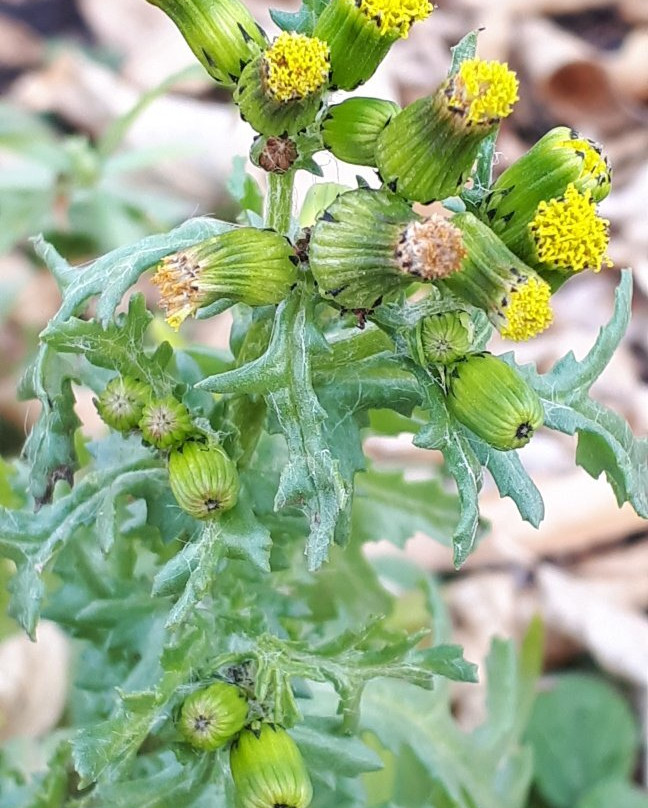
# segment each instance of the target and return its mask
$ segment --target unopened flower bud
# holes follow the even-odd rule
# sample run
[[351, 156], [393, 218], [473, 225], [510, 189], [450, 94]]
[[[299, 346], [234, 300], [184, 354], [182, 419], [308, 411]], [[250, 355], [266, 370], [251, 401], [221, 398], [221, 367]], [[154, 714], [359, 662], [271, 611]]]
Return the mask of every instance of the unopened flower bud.
[[147, 0], [152, 4], [162, 9], [174, 22], [197, 58], [212, 78], [225, 87], [233, 87], [241, 74], [242, 69], [266, 44], [266, 38], [246, 6], [239, 0]]
[[348, 309], [371, 309], [383, 298], [415, 281], [437, 281], [459, 271], [465, 252], [461, 232], [448, 220], [436, 214], [423, 221], [414, 214], [409, 204], [391, 192], [360, 189], [345, 193], [335, 200], [313, 227], [309, 249], [310, 266], [321, 295]]
[[474, 335], [474, 326], [469, 314], [465, 311], [450, 311], [422, 318], [417, 324], [411, 336], [411, 347], [414, 358], [423, 366], [435, 364], [450, 365], [466, 355], [471, 351]]
[[139, 425], [144, 440], [159, 449], [168, 450], [183, 443], [194, 431], [190, 413], [184, 405], [171, 395], [164, 399], [149, 402], [143, 409]]
[[449, 387], [446, 401], [450, 412], [454, 417], [491, 446], [501, 451], [516, 449], [526, 445], [543, 423], [544, 415], [540, 399], [518, 372], [496, 357], [486, 353], [472, 355], [457, 363], [449, 375]]
[[322, 102], [322, 96], [328, 85], [330, 68], [328, 45], [319, 39], [292, 32], [283, 32], [265, 51], [247, 65], [243, 71], [234, 96], [242, 117], [257, 131], [265, 136], [294, 134], [312, 122]]
[[374, 98], [354, 97], [330, 107], [322, 126], [322, 136], [325, 147], [338, 159], [356, 165], [375, 166], [375, 159], [374, 155], [377, 138], [391, 119], [401, 110], [395, 102]]
[[312, 799], [312, 784], [299, 749], [288, 733], [281, 727], [264, 723], [259, 730], [245, 729], [232, 745], [230, 753], [230, 767], [236, 790], [236, 808], [308, 808]]
[[235, 229], [213, 237], [163, 259], [152, 281], [160, 288], [161, 296], [160, 304], [165, 311], [168, 323], [176, 330], [188, 316], [219, 299], [226, 299], [254, 306], [276, 304], [285, 298], [297, 279], [294, 250], [284, 237], [273, 231], [245, 227]]
[[332, 83], [340, 89], [353, 89], [370, 78], [393, 44], [400, 38], [406, 38], [413, 22], [427, 18], [435, 8], [429, 0], [331, 0], [317, 20], [314, 30], [314, 35], [326, 41], [331, 49]]
[[468, 179], [482, 141], [495, 130], [500, 121], [510, 114], [518, 97], [518, 80], [505, 63], [473, 59], [462, 62], [457, 73], [446, 79], [434, 95], [423, 98], [406, 107], [387, 126], [378, 138], [375, 154], [377, 167], [385, 184], [408, 199], [425, 203], [455, 195]]
[[280, 137], [272, 136], [267, 138], [258, 137], [253, 145], [250, 155], [253, 162], [269, 173], [284, 174], [290, 170], [299, 157], [299, 153], [295, 141], [288, 137]]
[[176, 500], [182, 509], [196, 519], [205, 519], [212, 518], [234, 507], [238, 499], [239, 481], [236, 466], [221, 447], [215, 444], [205, 444], [192, 441], [187, 441], [179, 448], [171, 452], [168, 462], [170, 486]]
[[466, 249], [466, 256], [459, 271], [443, 281], [443, 285], [460, 298], [485, 311], [491, 321], [505, 338], [517, 341], [530, 339], [545, 330], [554, 319], [550, 304], [551, 290], [549, 284], [507, 248], [501, 239], [471, 213], [462, 213], [452, 216], [451, 223], [461, 231]]
[[150, 400], [151, 388], [146, 384], [130, 377], [118, 376], [110, 381], [98, 399], [93, 400], [101, 418], [109, 427], [122, 432], [126, 432], [137, 427], [145, 405]]
[[237, 686], [222, 682], [217, 682], [206, 688], [193, 692], [183, 701], [178, 727], [184, 739], [193, 746], [199, 749], [210, 751], [220, 748], [242, 730], [246, 723], [249, 704]]

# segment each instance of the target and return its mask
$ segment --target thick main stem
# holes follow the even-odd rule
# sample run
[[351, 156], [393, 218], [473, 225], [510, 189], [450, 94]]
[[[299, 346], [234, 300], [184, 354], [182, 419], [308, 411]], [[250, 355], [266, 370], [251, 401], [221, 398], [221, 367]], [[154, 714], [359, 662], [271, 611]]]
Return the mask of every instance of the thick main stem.
[[283, 174], [273, 173], [268, 173], [268, 182], [267, 193], [265, 202], [264, 221], [265, 226], [271, 228], [284, 235], [288, 235], [290, 229], [292, 212], [294, 177], [294, 170]]

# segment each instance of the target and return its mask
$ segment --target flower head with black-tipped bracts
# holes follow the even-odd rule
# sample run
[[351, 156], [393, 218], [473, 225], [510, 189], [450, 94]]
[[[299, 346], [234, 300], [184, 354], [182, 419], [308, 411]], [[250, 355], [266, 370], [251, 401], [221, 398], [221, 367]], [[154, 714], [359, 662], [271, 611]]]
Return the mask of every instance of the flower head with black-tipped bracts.
[[329, 45], [322, 39], [292, 32], [282, 32], [270, 46], [245, 68], [241, 76], [234, 98], [240, 109], [241, 115], [260, 133], [267, 136], [287, 134], [293, 134], [312, 122], [320, 105], [322, 96], [328, 85], [330, 72]]
[[447, 219], [436, 214], [423, 221], [414, 214], [410, 205], [388, 190], [359, 189], [343, 194], [334, 201], [316, 223], [311, 234], [309, 249], [310, 268], [322, 295], [350, 310], [373, 308], [380, 300], [416, 281], [435, 281], [446, 277], [460, 269], [465, 252], [460, 231]]
[[144, 440], [159, 449], [168, 450], [183, 443], [194, 431], [193, 423], [189, 412], [185, 406], [171, 395], [163, 399], [150, 401], [143, 409], [139, 425]]
[[609, 222], [598, 215], [590, 189], [581, 194], [574, 185], [570, 183], [563, 197], [540, 203], [533, 219], [528, 227], [533, 245], [535, 259], [543, 268], [569, 270], [576, 272], [588, 269], [598, 272], [605, 266], [611, 266], [611, 262], [607, 255], [609, 240]]
[[133, 378], [118, 376], [110, 381], [98, 398], [94, 399], [94, 403], [101, 418], [108, 426], [121, 432], [125, 432], [136, 428], [142, 415], [142, 411], [151, 398], [152, 390], [147, 384]]
[[160, 305], [165, 310], [168, 323], [176, 330], [187, 317], [195, 314], [197, 310], [222, 298], [255, 306], [276, 304], [286, 297], [297, 278], [296, 260], [293, 248], [285, 238], [274, 231], [251, 228], [237, 228], [209, 239], [164, 258], [158, 267], [152, 281], [159, 287], [161, 295]]
[[454, 417], [491, 446], [501, 451], [507, 451], [520, 448], [527, 444], [544, 422], [544, 413], [541, 401], [536, 393], [516, 370], [498, 358], [488, 353], [468, 355], [456, 364], [448, 375], [448, 392], [446, 403]]
[[308, 808], [312, 800], [313, 792], [311, 781], [303, 759], [298, 747], [290, 736], [281, 726], [263, 723], [259, 729], [246, 728], [232, 745], [230, 752], [230, 768], [236, 791], [236, 808]]
[[518, 97], [518, 80], [505, 63], [472, 59], [462, 62], [457, 72], [444, 81], [433, 95], [418, 100], [404, 109], [389, 122], [376, 140], [375, 163], [384, 183], [407, 199], [425, 203], [455, 195], [467, 181], [482, 141], [493, 132], [501, 120], [510, 114]]
[[353, 89], [371, 77], [393, 43], [398, 39], [407, 37], [411, 27], [416, 21], [425, 20], [432, 12], [435, 6], [428, 0], [331, 0], [315, 23], [314, 34], [328, 43], [331, 50], [332, 83], [341, 89]]
[[190, 440], [185, 442], [169, 454], [169, 482], [175, 498], [182, 509], [196, 519], [212, 519], [234, 507], [237, 503], [239, 490], [239, 479], [236, 465], [229, 457], [220, 445], [202, 443]]
[[153, 5], [157, 6], [167, 14], [176, 25], [196, 57], [213, 79], [223, 86], [234, 87], [245, 65], [267, 44], [264, 32], [260, 29], [251, 13], [241, 0], [147, 0]]
[[553, 320], [553, 314], [550, 303], [551, 289], [548, 283], [510, 251], [498, 236], [471, 213], [460, 213], [453, 216], [451, 221], [461, 232], [466, 253], [459, 272], [454, 273], [443, 281], [443, 286], [462, 299], [483, 310], [504, 337], [515, 341], [524, 341], [534, 337], [549, 327]]
[[182, 706], [178, 727], [184, 739], [196, 748], [207, 751], [213, 751], [223, 746], [245, 727], [248, 711], [248, 704], [242, 693], [236, 686], [223, 682], [216, 682], [208, 687], [194, 692], [187, 697]]

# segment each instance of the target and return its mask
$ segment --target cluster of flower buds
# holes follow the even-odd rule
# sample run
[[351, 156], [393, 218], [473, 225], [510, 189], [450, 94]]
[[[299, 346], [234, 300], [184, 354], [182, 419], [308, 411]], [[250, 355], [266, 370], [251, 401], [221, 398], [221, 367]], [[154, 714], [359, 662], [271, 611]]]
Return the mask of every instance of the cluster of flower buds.
[[[330, 104], [330, 91], [355, 89], [372, 75], [395, 41], [408, 35], [412, 25], [435, 10], [430, 0], [330, 0], [312, 22], [312, 35], [285, 31], [270, 43], [239, 0], [149, 0], [170, 14], [208, 71], [221, 83], [231, 85], [241, 114], [260, 134], [251, 153], [255, 162], [273, 174], [290, 171], [298, 159], [299, 132], [308, 129], [338, 160], [373, 167], [382, 183], [379, 189], [358, 188], [341, 194], [319, 214], [298, 251], [278, 232], [239, 227], [163, 259], [155, 276], [169, 324], [177, 328], [187, 316], [221, 298], [254, 306], [279, 303], [300, 279], [299, 267], [308, 266], [321, 297], [336, 308], [361, 314], [360, 323], [381, 303], [409, 291], [414, 283], [433, 286], [442, 313], [422, 320], [410, 334], [410, 354], [419, 364], [440, 366], [448, 387], [448, 406], [457, 419], [496, 448], [508, 449], [523, 445], [543, 420], [539, 400], [511, 368], [490, 355], [475, 354], [472, 310], [481, 310], [504, 338], [519, 342], [537, 336], [553, 323], [551, 296], [574, 273], [608, 266], [609, 223], [598, 214], [598, 205], [610, 191], [611, 170], [600, 146], [565, 126], [552, 129], [487, 188], [474, 188], [465, 205], [445, 201], [463, 194], [484, 144], [512, 112], [520, 89], [515, 73], [504, 63], [471, 57], [458, 62], [432, 93], [402, 108], [391, 101], [359, 96]], [[498, 409], [488, 396], [506, 387], [509, 416], [479, 432], [474, 413]], [[415, 204], [445, 203], [426, 217], [415, 212]]]
[[185, 405], [173, 396], [157, 399], [147, 383], [129, 377], [119, 376], [112, 379], [94, 403], [103, 421], [110, 427], [123, 433], [138, 431], [145, 443], [167, 453], [170, 487], [180, 507], [195, 519], [212, 518], [234, 507], [238, 499], [239, 481], [236, 466], [219, 444], [205, 441], [194, 425], [189, 411]]
[[240, 808], [308, 808], [313, 794], [311, 781], [299, 749], [286, 730], [276, 724], [253, 722], [249, 725], [249, 705], [242, 691], [235, 685], [220, 680], [209, 686], [191, 693], [183, 702], [178, 721], [178, 729], [184, 741], [199, 750], [210, 752], [221, 748], [230, 743], [230, 769], [236, 792], [236, 805]]

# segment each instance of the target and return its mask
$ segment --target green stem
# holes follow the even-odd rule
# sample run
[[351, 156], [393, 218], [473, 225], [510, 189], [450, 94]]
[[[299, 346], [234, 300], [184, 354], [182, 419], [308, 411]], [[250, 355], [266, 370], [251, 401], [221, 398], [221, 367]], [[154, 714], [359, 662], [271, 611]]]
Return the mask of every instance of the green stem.
[[268, 185], [265, 203], [264, 222], [266, 227], [269, 227], [284, 235], [288, 235], [291, 224], [293, 197], [294, 170], [283, 174], [273, 173], [268, 173]]

